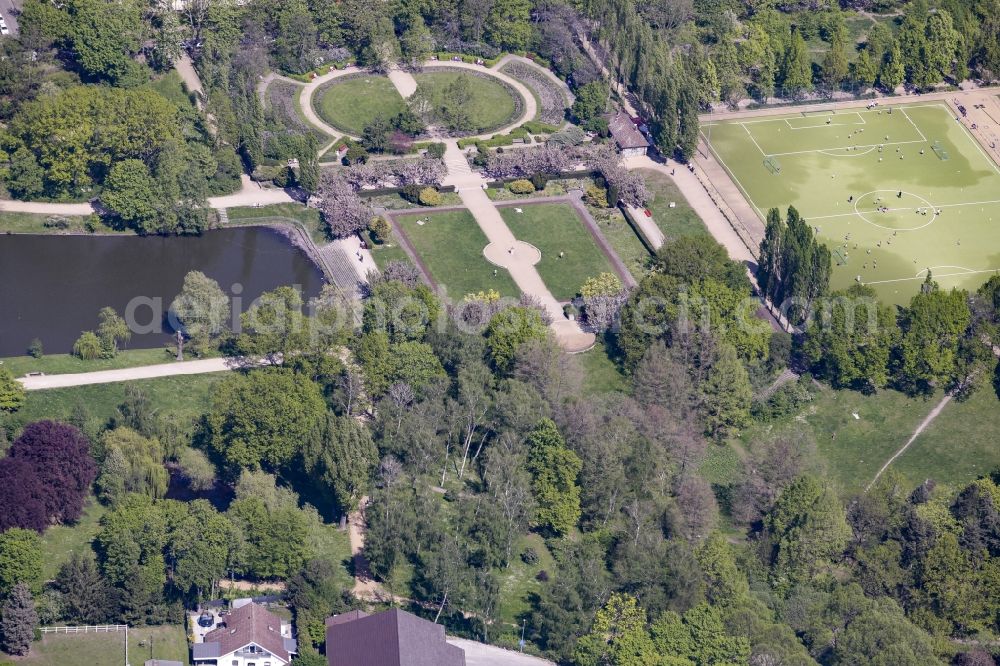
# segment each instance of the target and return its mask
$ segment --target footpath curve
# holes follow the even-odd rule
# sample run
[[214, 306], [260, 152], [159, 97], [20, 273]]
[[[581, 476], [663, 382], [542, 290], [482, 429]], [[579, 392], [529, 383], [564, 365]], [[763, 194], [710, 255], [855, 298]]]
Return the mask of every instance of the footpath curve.
[[121, 369], [68, 374], [28, 376], [17, 378], [26, 390], [41, 390], [95, 384], [111, 383], [172, 376], [201, 374], [228, 371], [243, 367], [238, 359], [228, 358], [213, 358], [152, 365]]

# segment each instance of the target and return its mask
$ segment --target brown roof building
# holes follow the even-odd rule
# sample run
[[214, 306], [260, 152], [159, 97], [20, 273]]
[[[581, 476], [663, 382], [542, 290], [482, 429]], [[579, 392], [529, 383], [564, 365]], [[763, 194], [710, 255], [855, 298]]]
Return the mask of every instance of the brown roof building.
[[198, 666], [230, 665], [243, 666], [283, 666], [289, 663], [296, 650], [296, 643], [290, 636], [290, 631], [286, 630], [286, 635], [282, 635], [282, 622], [279, 617], [262, 606], [254, 603], [247, 603], [224, 616], [224, 623], [204, 635], [204, 642], [192, 644], [192, 663]]
[[623, 111], [618, 111], [609, 121], [608, 128], [621, 154], [626, 157], [645, 155], [650, 145], [649, 141], [639, 129], [631, 117]]
[[401, 610], [393, 609], [369, 616], [361, 610], [326, 618], [326, 652], [329, 666], [465, 666], [465, 654], [463, 650], [446, 642], [445, 631], [443, 627]]

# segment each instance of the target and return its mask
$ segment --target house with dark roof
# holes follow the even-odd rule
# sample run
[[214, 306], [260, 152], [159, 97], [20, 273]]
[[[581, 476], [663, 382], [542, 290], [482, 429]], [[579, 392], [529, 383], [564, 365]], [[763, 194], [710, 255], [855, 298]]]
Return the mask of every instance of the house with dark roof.
[[297, 651], [295, 641], [292, 637], [290, 625], [282, 621], [280, 617], [256, 603], [247, 603], [233, 608], [230, 613], [220, 616], [218, 623], [197, 642], [192, 645], [192, 665], [197, 666], [287, 666]]
[[608, 126], [609, 131], [622, 157], [641, 156], [646, 154], [651, 144], [632, 118], [623, 111], [619, 111], [610, 118]]
[[463, 649], [446, 642], [444, 627], [398, 609], [393, 609], [372, 615], [360, 610], [326, 618], [326, 652], [329, 666], [466, 666], [465, 653]]

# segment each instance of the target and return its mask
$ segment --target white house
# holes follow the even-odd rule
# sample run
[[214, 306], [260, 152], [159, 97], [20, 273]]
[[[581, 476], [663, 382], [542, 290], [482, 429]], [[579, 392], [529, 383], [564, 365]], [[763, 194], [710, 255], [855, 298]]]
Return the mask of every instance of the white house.
[[296, 643], [291, 634], [291, 627], [279, 617], [262, 606], [254, 603], [246, 603], [223, 615], [213, 629], [204, 635], [203, 640], [192, 645], [192, 665], [197, 666], [287, 666], [296, 652]]

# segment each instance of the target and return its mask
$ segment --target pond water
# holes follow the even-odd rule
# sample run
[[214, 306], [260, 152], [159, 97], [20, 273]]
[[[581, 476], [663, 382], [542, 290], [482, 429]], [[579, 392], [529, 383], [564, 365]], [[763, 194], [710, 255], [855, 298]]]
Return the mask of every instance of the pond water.
[[[164, 316], [190, 270], [199, 270], [217, 281], [226, 293], [239, 298], [233, 300], [233, 310], [245, 310], [259, 294], [282, 285], [298, 285], [306, 299], [318, 294], [324, 281], [320, 270], [282, 235], [272, 229], [251, 227], [211, 231], [197, 237], [72, 236], [64, 235], [0, 235], [0, 357], [24, 354], [33, 337], [41, 339], [46, 353], [68, 353], [83, 330], [97, 330], [99, 309], [109, 305], [123, 315], [132, 301], [135, 321], [156, 330], [133, 335], [128, 348], [157, 348], [170, 340], [170, 331]], [[148, 305], [138, 305], [140, 296]]]

